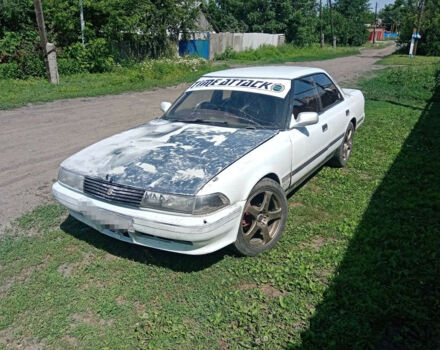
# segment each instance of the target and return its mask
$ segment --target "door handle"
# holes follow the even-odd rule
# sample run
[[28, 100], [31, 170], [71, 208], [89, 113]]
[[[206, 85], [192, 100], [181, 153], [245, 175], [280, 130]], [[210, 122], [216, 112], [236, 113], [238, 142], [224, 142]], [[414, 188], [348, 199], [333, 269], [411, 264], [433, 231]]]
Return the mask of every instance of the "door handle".
[[345, 113], [346, 113], [346, 116], [349, 116], [350, 115], [350, 111], [348, 108]]
[[328, 126], [329, 125], [325, 124], [323, 125], [322, 126], [322, 131], [325, 132], [328, 130]]

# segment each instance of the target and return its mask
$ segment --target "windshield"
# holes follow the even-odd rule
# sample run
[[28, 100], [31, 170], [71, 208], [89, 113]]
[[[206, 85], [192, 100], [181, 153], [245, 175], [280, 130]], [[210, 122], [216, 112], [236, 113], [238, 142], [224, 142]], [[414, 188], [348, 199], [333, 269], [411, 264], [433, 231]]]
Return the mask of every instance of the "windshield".
[[264, 94], [244, 91], [224, 90], [214, 89], [216, 90], [207, 90], [187, 91], [182, 95], [164, 116], [165, 119], [175, 121], [201, 123], [210, 123], [239, 128], [257, 128], [280, 129], [284, 127], [287, 104], [286, 98], [282, 98]]

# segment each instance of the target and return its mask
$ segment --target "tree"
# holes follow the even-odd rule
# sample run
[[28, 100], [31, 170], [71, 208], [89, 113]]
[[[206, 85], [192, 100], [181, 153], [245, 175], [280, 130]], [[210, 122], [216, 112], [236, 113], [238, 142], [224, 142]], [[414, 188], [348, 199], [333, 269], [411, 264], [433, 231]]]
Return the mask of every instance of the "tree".
[[[394, 4], [386, 6], [380, 15], [388, 25], [393, 25], [398, 28], [399, 34], [399, 42], [402, 44], [409, 44], [413, 31], [417, 26], [419, 12], [420, 0], [396, 0]], [[440, 56], [440, 0], [425, 0], [424, 9], [420, 31], [422, 37], [418, 44], [417, 54], [422, 54]]]
[[[438, 56], [440, 55], [440, 0], [425, 0], [424, 10], [422, 20], [420, 33], [422, 37], [418, 44], [417, 54], [433, 55]], [[419, 1], [413, 0], [405, 0], [401, 6], [402, 16], [402, 23], [400, 28], [399, 39], [400, 43], [405, 44], [409, 43], [414, 29], [417, 25], [419, 10]]]
[[403, 14], [403, 0], [396, 0], [393, 4], [389, 4], [384, 7], [379, 13], [379, 17], [382, 21], [383, 25], [384, 25], [386, 30], [392, 30], [397, 31], [400, 26], [402, 22]]
[[206, 0], [203, 6], [209, 17], [220, 31], [245, 32], [285, 33], [287, 40], [301, 45], [308, 44], [317, 41], [317, 31], [318, 21], [316, 4], [316, 0]]
[[343, 28], [343, 30], [337, 30], [338, 34], [337, 37], [339, 42], [345, 45], [353, 45], [358, 46], [364, 44], [368, 36], [368, 32], [365, 25], [371, 21], [371, 13], [368, 0], [337, 0], [335, 4], [335, 9], [340, 16], [335, 16], [339, 19], [335, 21], [335, 27]]

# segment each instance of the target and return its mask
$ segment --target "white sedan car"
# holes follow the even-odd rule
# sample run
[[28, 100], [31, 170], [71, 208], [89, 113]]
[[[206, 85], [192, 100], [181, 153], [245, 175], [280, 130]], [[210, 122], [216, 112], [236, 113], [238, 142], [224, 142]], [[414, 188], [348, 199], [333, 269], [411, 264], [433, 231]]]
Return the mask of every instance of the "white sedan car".
[[71, 215], [104, 234], [123, 241], [164, 250], [188, 254], [206, 254], [232, 244], [242, 254], [252, 256], [271, 249], [280, 238], [284, 230], [288, 213], [286, 195], [310, 176], [314, 170], [329, 161], [335, 166], [344, 167], [350, 156], [354, 133], [364, 120], [364, 98], [360, 90], [342, 89], [322, 69], [302, 67], [267, 66], [225, 70], [204, 75], [187, 89], [173, 104], [165, 102], [161, 104], [164, 115], [145, 124], [106, 139], [86, 148], [61, 163], [57, 182], [53, 186], [53, 194], [58, 201], [69, 209]]

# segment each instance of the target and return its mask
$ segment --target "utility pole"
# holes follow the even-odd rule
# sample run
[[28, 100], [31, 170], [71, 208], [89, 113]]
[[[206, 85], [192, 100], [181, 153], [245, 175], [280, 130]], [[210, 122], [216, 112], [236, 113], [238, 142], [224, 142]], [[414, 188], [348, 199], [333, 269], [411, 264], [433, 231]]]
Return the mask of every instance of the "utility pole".
[[336, 48], [336, 38], [334, 32], [334, 25], [333, 20], [332, 7], [331, 0], [328, 0], [328, 2], [330, 13], [331, 27], [331, 31], [333, 43], [333, 48]]
[[85, 46], [85, 35], [84, 37], [85, 24], [83, 10], [83, 4], [82, 0], [79, 0], [80, 14], [80, 20], [81, 34], [82, 44], [84, 48]]
[[375, 7], [375, 15], [374, 22], [373, 39], [373, 44], [376, 44], [376, 35], [377, 19], [377, 2], [376, 0]]
[[319, 11], [320, 30], [320, 47], [323, 48], [324, 46], [325, 41], [324, 40], [323, 26], [322, 19], [322, 0], [320, 0]]
[[40, 43], [44, 53], [46, 56], [46, 45], [48, 41], [45, 27], [45, 23], [43, 13], [42, 5], [40, 0], [34, 0], [34, 4], [36, 16], [40, 37]]
[[424, 8], [424, 0], [420, 0], [419, 7], [419, 14], [417, 27], [416, 36], [417, 36], [414, 45], [414, 49], [413, 54], [416, 55], [417, 49], [417, 45], [420, 38], [420, 31], [421, 27], [422, 19]]
[[40, 43], [43, 50], [44, 59], [46, 66], [47, 75], [49, 82], [55, 84], [59, 84], [59, 79], [57, 65], [55, 47], [54, 45], [48, 42], [47, 37], [42, 7], [41, 0], [34, 0], [34, 5], [36, 16], [40, 37]]

